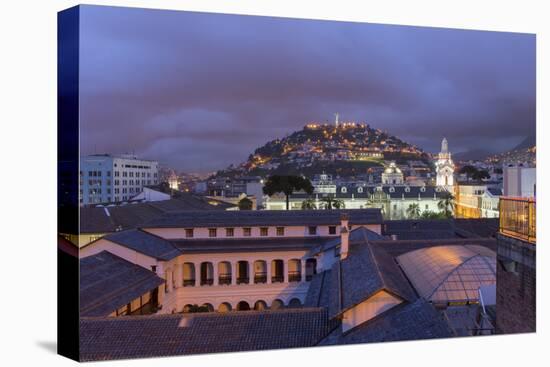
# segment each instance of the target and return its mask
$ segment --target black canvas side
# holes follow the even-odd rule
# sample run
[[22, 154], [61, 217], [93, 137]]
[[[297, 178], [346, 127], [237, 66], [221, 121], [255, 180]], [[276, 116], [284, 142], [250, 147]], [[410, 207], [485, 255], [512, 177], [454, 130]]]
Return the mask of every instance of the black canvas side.
[[57, 350], [59, 354], [74, 360], [79, 360], [79, 273], [77, 240], [78, 236], [79, 186], [79, 33], [79, 7], [74, 7], [58, 13], [58, 147], [58, 215], [57, 296], [57, 338]]

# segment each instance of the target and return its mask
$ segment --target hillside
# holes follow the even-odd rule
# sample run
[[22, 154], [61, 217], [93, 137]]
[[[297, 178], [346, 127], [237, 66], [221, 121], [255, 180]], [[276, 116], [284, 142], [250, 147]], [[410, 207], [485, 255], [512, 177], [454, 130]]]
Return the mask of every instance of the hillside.
[[429, 162], [429, 158], [421, 149], [406, 142], [379, 129], [375, 129], [366, 124], [348, 123], [342, 123], [337, 126], [333, 125], [312, 123], [307, 125], [301, 130], [295, 132], [283, 138], [270, 141], [255, 150], [246, 161], [237, 166], [233, 165], [217, 173], [218, 176], [253, 175], [263, 176], [273, 174], [302, 174], [309, 176], [322, 172], [344, 176], [353, 176], [366, 173], [367, 169], [374, 166], [381, 166], [384, 160], [394, 160], [398, 163], [405, 163], [410, 160]]

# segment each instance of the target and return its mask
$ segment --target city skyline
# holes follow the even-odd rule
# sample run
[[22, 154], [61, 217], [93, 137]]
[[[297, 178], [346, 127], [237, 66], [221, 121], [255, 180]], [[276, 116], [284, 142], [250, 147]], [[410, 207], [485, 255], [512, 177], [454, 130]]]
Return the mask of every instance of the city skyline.
[[508, 150], [535, 133], [535, 35], [524, 34], [279, 18], [84, 6], [81, 15], [81, 145], [83, 154], [132, 152], [184, 171], [211, 171], [244, 161], [253, 150], [270, 140], [283, 137], [312, 121], [333, 123], [335, 111], [340, 113], [340, 120], [366, 122], [429, 152], [437, 152], [442, 137], [447, 136], [453, 153], [481, 148], [491, 153]]

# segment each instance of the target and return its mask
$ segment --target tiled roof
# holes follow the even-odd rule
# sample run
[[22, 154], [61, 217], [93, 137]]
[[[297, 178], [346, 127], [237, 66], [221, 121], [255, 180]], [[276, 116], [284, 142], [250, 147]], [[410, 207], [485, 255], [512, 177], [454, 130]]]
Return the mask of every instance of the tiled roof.
[[319, 308], [305, 308], [301, 309], [287, 309], [275, 311], [255, 311], [220, 313], [205, 313], [104, 318], [97, 319], [85, 318], [80, 320], [80, 361], [95, 361], [100, 360], [210, 353], [215, 353], [305, 347], [316, 345], [328, 332], [329, 321], [326, 310]]
[[330, 281], [331, 277], [331, 273], [330, 269], [325, 271], [321, 272], [314, 275], [310, 283], [304, 304], [305, 307], [323, 307], [328, 309], [329, 303], [329, 297], [330, 295], [328, 282]]
[[80, 316], [106, 316], [135, 299], [163, 284], [164, 280], [152, 272], [140, 266], [133, 264], [106, 251], [98, 253], [80, 260]]
[[387, 236], [396, 235], [398, 239], [408, 240], [419, 239], [436, 239], [458, 238], [453, 223], [449, 219], [431, 220], [417, 219], [419, 220], [387, 220], [382, 227], [382, 233]]
[[336, 225], [341, 223], [340, 217], [342, 212], [348, 213], [350, 218], [350, 224], [379, 224], [383, 221], [380, 209], [371, 209], [329, 210], [289, 210], [235, 211], [184, 211], [176, 213], [168, 213], [143, 225], [144, 228], [177, 227], [209, 227], [242, 226], [311, 225]]
[[171, 242], [155, 235], [146, 232], [139, 229], [129, 229], [131, 230], [122, 231], [109, 234], [103, 238], [110, 241], [134, 250], [145, 255], [161, 260], [169, 260], [176, 257], [181, 254], [179, 249], [174, 246]]
[[417, 297], [391, 256], [380, 248], [374, 248], [366, 241], [361, 244], [351, 244], [348, 256], [343, 260], [336, 262], [331, 269], [331, 279], [327, 284], [330, 290], [329, 314], [331, 318], [360, 303], [381, 290], [385, 290], [404, 300], [411, 301]]
[[457, 230], [463, 231], [468, 233], [468, 237], [495, 237], [499, 229], [499, 218], [490, 218], [468, 219], [458, 219], [454, 219], [454, 223]]
[[136, 228], [168, 212], [190, 210], [205, 210], [222, 211], [227, 209], [228, 205], [223, 203], [216, 205], [210, 205], [207, 199], [193, 195], [182, 193], [176, 198], [166, 200], [153, 202], [133, 203], [123, 205], [99, 207], [80, 207], [80, 233], [107, 233], [122, 229]]
[[405, 302], [392, 308], [376, 317], [358, 326], [343, 334], [340, 328], [335, 328], [330, 335], [321, 341], [320, 345], [351, 344], [362, 343], [396, 341], [428, 339], [437, 338], [445, 338], [454, 336], [447, 323], [431, 304], [422, 299], [418, 299], [411, 303]]
[[[388, 240], [390, 239], [377, 233], [363, 226], [359, 226], [349, 232], [349, 240], [350, 244], [361, 243], [365, 243], [365, 241], [375, 241]], [[325, 251], [335, 247], [340, 246], [341, 242], [341, 237], [337, 236], [329, 239], [324, 242], [320, 247], [314, 250], [315, 253]]]

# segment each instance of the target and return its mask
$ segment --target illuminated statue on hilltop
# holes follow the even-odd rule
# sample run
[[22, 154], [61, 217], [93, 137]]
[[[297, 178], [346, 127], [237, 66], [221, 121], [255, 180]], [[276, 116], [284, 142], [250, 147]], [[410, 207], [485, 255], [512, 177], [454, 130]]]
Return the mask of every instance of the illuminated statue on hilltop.
[[335, 123], [336, 129], [339, 125], [339, 113], [335, 113]]
[[446, 139], [447, 138], [443, 138], [441, 146], [441, 151], [438, 155], [437, 159], [435, 163], [436, 175], [436, 185], [441, 187], [445, 187], [450, 190], [454, 183], [454, 173], [455, 167], [453, 162], [451, 158], [451, 154], [448, 150], [448, 143]]

